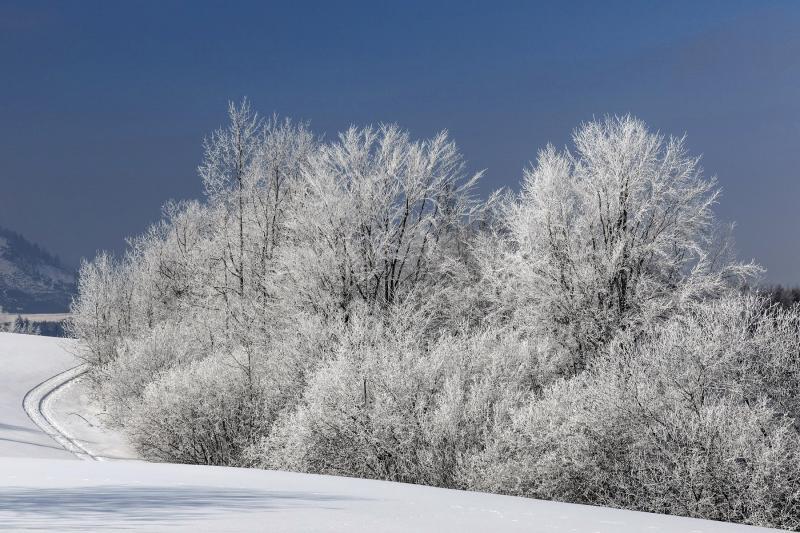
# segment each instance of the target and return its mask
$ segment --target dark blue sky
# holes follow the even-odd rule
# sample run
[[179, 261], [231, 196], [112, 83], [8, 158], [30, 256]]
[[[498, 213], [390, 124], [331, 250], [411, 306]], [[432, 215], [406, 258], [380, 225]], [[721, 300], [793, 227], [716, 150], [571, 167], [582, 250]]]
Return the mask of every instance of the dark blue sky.
[[0, 2], [0, 224], [19, 231], [73, 263], [99, 249], [122, 250], [125, 236], [137, 234], [158, 217], [164, 200], [200, 196], [196, 167], [200, 160], [202, 138], [223, 122], [227, 100], [248, 96], [258, 110], [311, 121], [312, 128], [329, 136], [353, 123], [397, 122], [417, 136], [427, 136], [447, 127], [475, 169], [487, 168], [482, 190], [518, 185], [523, 168], [548, 141], [562, 146], [579, 122], [606, 114], [631, 112], [665, 133], [687, 134], [690, 149], [702, 155], [707, 175], [717, 175], [724, 192], [718, 214], [738, 224], [736, 234], [740, 257], [756, 259], [768, 269], [768, 281], [800, 284], [800, 1], [508, 2], [364, 2], [277, 3], [255, 2]]

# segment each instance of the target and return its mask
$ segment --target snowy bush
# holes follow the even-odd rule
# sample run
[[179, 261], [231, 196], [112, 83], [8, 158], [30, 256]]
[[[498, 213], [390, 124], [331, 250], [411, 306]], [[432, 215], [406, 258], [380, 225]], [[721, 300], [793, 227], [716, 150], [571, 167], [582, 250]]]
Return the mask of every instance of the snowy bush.
[[[800, 468], [797, 461], [800, 448], [796, 423], [797, 410], [785, 396], [798, 385], [798, 314], [765, 312], [759, 299], [734, 297], [694, 308], [691, 314], [673, 317], [666, 325], [649, 330], [644, 339], [628, 340], [608, 350], [582, 375], [555, 383], [517, 408], [509, 425], [497, 429], [485, 451], [473, 458], [471, 465], [482, 489], [549, 499], [606, 505], [647, 511], [791, 528], [800, 527]], [[779, 378], [773, 369], [782, 368]]]
[[679, 138], [665, 138], [630, 116], [581, 124], [569, 149], [546, 148], [524, 176], [520, 194], [496, 193], [483, 202], [474, 195], [478, 174], [469, 175], [462, 154], [445, 133], [418, 141], [396, 126], [354, 127], [328, 142], [313, 135], [303, 123], [256, 116], [246, 101], [229, 107], [230, 124], [208, 137], [199, 171], [206, 192], [203, 201], [167, 203], [161, 221], [130, 242], [129, 251], [117, 261], [105, 254], [83, 265], [69, 332], [80, 338], [101, 398], [145, 458], [162, 461], [266, 467], [438, 485], [798, 529], [800, 525], [800, 307], [776, 307], [741, 288], [760, 268], [734, 260], [729, 239], [712, 212], [720, 193]]
[[416, 313], [390, 315], [389, 319], [377, 323], [369, 316], [356, 316], [350, 321], [346, 338], [334, 356], [314, 373], [297, 408], [283, 412], [270, 435], [249, 452], [255, 464], [264, 467], [393, 480], [451, 487], [470, 488], [472, 482], [462, 467], [464, 460], [483, 448], [486, 434], [512, 401], [518, 401], [518, 390], [534, 386], [539, 380], [535, 355], [528, 345], [492, 330], [472, 336], [465, 330], [426, 342], [421, 339], [419, 329], [425, 321]]
[[140, 403], [146, 387], [171, 369], [184, 366], [207, 353], [208, 347], [196, 342], [193, 330], [170, 323], [159, 323], [141, 337], [127, 339], [119, 346], [117, 358], [102, 367], [93, 370], [92, 378], [99, 382], [99, 394], [108, 407], [111, 421], [124, 426], [127, 422], [131, 413]]
[[375, 323], [367, 317], [356, 316], [350, 321], [345, 338], [332, 358], [318, 369], [310, 380], [297, 411], [284, 414], [271, 437], [254, 452], [262, 464], [280, 468], [434, 484], [447, 484], [452, 468], [446, 464], [454, 458], [449, 452], [445, 425], [434, 427], [432, 418], [437, 416], [438, 398], [449, 366], [458, 365], [457, 359], [448, 359], [427, 352], [414, 334], [403, 329], [408, 323], [392, 324]]
[[263, 430], [260, 416], [262, 396], [259, 386], [248, 382], [242, 373], [236, 372], [233, 362], [223, 357], [213, 356], [166, 372], [147, 386], [128, 423], [127, 429], [137, 450], [147, 459], [183, 463], [219, 465], [238, 465], [241, 453]]

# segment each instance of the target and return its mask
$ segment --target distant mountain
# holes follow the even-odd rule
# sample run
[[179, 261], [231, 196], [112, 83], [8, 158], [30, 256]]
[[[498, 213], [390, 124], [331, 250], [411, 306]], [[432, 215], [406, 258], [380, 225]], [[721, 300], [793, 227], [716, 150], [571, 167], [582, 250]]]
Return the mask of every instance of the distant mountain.
[[0, 306], [5, 313], [54, 313], [67, 311], [72, 297], [76, 290], [76, 273], [63, 266], [57, 257], [49, 253], [36, 244], [30, 242], [16, 232], [0, 227]]

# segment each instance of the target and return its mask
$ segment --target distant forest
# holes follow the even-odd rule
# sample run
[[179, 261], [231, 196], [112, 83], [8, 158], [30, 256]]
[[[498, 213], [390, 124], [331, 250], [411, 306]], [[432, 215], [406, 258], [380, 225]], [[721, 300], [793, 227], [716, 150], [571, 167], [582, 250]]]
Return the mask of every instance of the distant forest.
[[0, 238], [4, 238], [8, 240], [10, 245], [8, 249], [6, 257], [11, 260], [20, 259], [27, 261], [31, 258], [36, 258], [47, 264], [63, 269], [65, 267], [59, 256], [49, 252], [39, 245], [28, 240], [22, 235], [12, 230], [0, 226]]
[[75, 279], [76, 271], [65, 267], [58, 256], [49, 252], [39, 245], [31, 242], [15, 231], [0, 227], [0, 312], [13, 313], [62, 313], [68, 310], [71, 300], [76, 291]]
[[778, 304], [785, 308], [788, 308], [799, 303], [800, 303], [800, 286], [794, 286], [790, 287], [779, 285], [773, 285], [769, 286], [765, 286], [762, 290], [769, 298], [772, 303]]

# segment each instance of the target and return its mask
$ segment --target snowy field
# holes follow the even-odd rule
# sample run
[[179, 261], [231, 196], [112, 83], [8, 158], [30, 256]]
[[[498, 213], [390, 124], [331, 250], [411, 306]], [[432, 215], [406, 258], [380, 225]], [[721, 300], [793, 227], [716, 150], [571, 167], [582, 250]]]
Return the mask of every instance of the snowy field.
[[[118, 461], [132, 457], [132, 452], [120, 435], [101, 427], [100, 415], [85, 393], [85, 384], [67, 378], [80, 375], [80, 369], [62, 374], [80, 363], [70, 355], [71, 341], [0, 333], [0, 530], [96, 531], [101, 530], [172, 531], [353, 531], [438, 531], [479, 532], [490, 531], [631, 533], [635, 532], [742, 533], [770, 530], [729, 524], [519, 498], [376, 481], [270, 471]], [[44, 428], [34, 423], [24, 408], [24, 402], [33, 415]], [[72, 445], [78, 445], [77, 455], [65, 449]]]
[[39, 428], [26, 413], [23, 407], [23, 400], [30, 391], [46, 380], [79, 364], [68, 351], [70, 341], [60, 339], [5, 333], [0, 333], [0, 457], [25, 457], [75, 460], [75, 456], [67, 451]]

